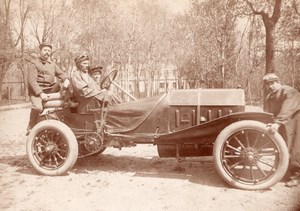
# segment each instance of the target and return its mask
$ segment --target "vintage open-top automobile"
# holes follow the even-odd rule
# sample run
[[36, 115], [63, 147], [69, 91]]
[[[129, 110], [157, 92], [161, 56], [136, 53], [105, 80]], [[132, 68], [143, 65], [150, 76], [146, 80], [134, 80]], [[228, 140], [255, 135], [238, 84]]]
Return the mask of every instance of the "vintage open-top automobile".
[[[220, 175], [227, 183], [236, 188], [252, 190], [265, 189], [270, 187], [282, 179], [286, 172], [289, 160], [289, 156], [285, 141], [279, 133], [269, 133], [266, 128], [266, 123], [273, 122], [273, 115], [260, 111], [249, 111], [245, 103], [244, 91], [240, 89], [194, 89], [190, 90], [172, 90], [165, 94], [155, 97], [136, 100], [108, 107], [106, 103], [97, 106], [93, 101], [86, 105], [81, 105], [76, 108], [67, 108], [59, 106], [52, 107], [51, 101], [45, 103], [44, 113], [40, 116], [40, 121], [30, 132], [27, 142], [27, 154], [32, 165], [40, 173], [46, 175], [62, 175], [69, 171], [74, 165], [77, 159], [82, 157], [100, 154], [108, 147], [114, 147], [118, 148], [135, 146], [139, 144], [151, 144], [156, 145], [160, 157], [173, 157], [179, 160], [185, 157], [212, 156], [217, 170]], [[114, 79], [117, 72], [111, 72], [103, 79], [101, 86], [107, 86], [111, 83], [115, 84]]]

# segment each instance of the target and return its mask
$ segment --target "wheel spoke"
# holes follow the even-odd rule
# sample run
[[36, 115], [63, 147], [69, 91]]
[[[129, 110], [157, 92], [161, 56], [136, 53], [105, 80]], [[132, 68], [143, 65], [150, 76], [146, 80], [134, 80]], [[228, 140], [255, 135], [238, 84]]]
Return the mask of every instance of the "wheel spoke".
[[260, 162], [272, 168], [274, 168], [274, 165], [272, 165], [266, 162], [261, 160], [262, 159], [258, 159], [258, 162]]
[[230, 158], [228, 159], [233, 158], [240, 158], [240, 155], [224, 155], [224, 156], [225, 159]]
[[245, 147], [237, 137], [235, 136], [234, 138], [239, 144], [242, 148], [243, 150]]
[[48, 136], [52, 134], [48, 132], [50, 131], [45, 131], [44, 136], [45, 139], [47, 143], [52, 139], [48, 138], [50, 137]]
[[58, 165], [58, 161], [56, 157], [56, 154], [53, 154], [54, 161], [56, 164], [57, 165]]
[[34, 150], [33, 153], [36, 155], [42, 154], [46, 152], [45, 150], [41, 150], [37, 151], [38, 150]]
[[252, 144], [252, 148], [256, 148], [255, 147], [259, 139], [260, 135], [259, 132], [256, 137], [253, 145]]
[[47, 134], [48, 140], [53, 141], [54, 137], [54, 133], [52, 132], [48, 132]]
[[60, 159], [65, 160], [66, 158], [62, 156], [58, 151], [56, 154]]
[[259, 151], [264, 148], [268, 145], [269, 145], [269, 141], [267, 141], [267, 142], [262, 145], [264, 146], [261, 146], [261, 147], [256, 150]]
[[275, 150], [271, 152], [266, 152], [258, 153], [261, 157], [266, 156], [274, 156], [278, 154], [278, 152], [279, 151]]
[[54, 143], [58, 143], [61, 139], [61, 137], [58, 132], [57, 134], [55, 134], [54, 138], [53, 136], [53, 141]]
[[66, 143], [62, 143], [56, 146], [59, 148], [62, 146], [66, 146]]
[[238, 177], [242, 177], [242, 173], [243, 175], [245, 168], [246, 170], [246, 165], [244, 164], [242, 169], [241, 172], [240, 172]]
[[58, 149], [57, 148], [57, 152], [66, 153], [67, 151], [68, 150]]
[[234, 168], [243, 162], [241, 161], [239, 161], [234, 164], [230, 166], [229, 165], [229, 170], [233, 169]]
[[250, 147], [250, 143], [249, 139], [248, 134], [247, 132], [244, 132], [246, 140], [246, 143], [247, 147]]
[[260, 172], [264, 175], [265, 178], [267, 175], [263, 169], [257, 164], [256, 165], [256, 166]]
[[250, 172], [251, 180], [254, 181], [253, 167], [254, 166], [250, 165]]
[[42, 159], [40, 163], [40, 164], [45, 163], [47, 163], [45, 161], [49, 156], [50, 154], [49, 153], [45, 155]]
[[44, 138], [43, 136], [39, 136], [38, 139], [39, 142], [43, 142], [40, 144], [46, 145], [47, 143], [47, 142]]
[[225, 146], [237, 152], [241, 153], [242, 152], [238, 149], [228, 144]]

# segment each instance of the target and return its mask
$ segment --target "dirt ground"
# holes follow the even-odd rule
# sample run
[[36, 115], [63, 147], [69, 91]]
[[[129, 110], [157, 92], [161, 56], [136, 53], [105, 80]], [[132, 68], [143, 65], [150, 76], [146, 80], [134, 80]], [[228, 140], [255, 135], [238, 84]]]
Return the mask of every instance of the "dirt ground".
[[300, 210], [300, 187], [287, 188], [283, 180], [268, 190], [260, 191], [246, 191], [232, 188], [225, 184], [215, 170], [211, 157], [205, 157], [192, 162], [185, 162], [178, 164], [175, 159], [159, 159], [154, 145], [143, 145], [132, 148], [116, 149], [108, 149], [101, 155], [95, 157], [79, 159], [68, 175], [53, 177], [39, 175], [31, 166], [26, 155], [25, 144], [26, 140], [25, 131], [29, 114], [29, 109], [14, 109], [16, 110], [0, 111], [0, 210], [113, 210], [156, 210], [183, 210], [187, 211], [210, 210], [256, 210], [278, 210], [293, 211]]

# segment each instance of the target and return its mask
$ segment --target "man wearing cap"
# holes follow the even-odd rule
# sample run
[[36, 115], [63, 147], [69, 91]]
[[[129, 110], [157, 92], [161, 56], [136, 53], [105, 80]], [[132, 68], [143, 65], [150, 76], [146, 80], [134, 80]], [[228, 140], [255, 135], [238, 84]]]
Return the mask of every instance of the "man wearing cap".
[[[95, 66], [90, 69], [90, 73], [91, 77], [95, 80], [98, 85], [100, 86], [101, 80], [103, 74], [102, 69], [103, 71], [103, 67], [101, 66]], [[106, 95], [109, 95], [111, 100], [111, 105], [119, 104], [122, 103], [122, 100], [118, 94], [109, 90], [108, 89]], [[106, 68], [106, 72], [109, 72], [107, 71], [112, 69], [111, 68], [113, 67], [109, 66]]]
[[290, 167], [298, 171], [291, 181], [286, 184], [289, 186], [291, 186], [300, 184], [300, 133], [300, 94], [295, 88], [285, 85], [281, 84], [277, 75], [273, 73], [269, 73], [264, 76], [263, 79], [264, 84], [269, 91], [269, 93], [266, 99], [266, 110], [274, 115], [274, 123], [267, 124], [267, 128], [269, 132], [273, 133], [283, 128], [285, 129], [287, 137], [287, 144], [290, 154]]
[[91, 99], [101, 102], [110, 100], [108, 95], [106, 93], [106, 89], [100, 89], [100, 87], [92, 77], [90, 76], [89, 71], [90, 67], [89, 66], [89, 57], [85, 55], [81, 56], [79, 56], [75, 58], [75, 62], [77, 69], [73, 74], [71, 79], [73, 88], [73, 93], [76, 101], [79, 102], [79, 106], [77, 110], [81, 113], [82, 113], [86, 112], [86, 108], [91, 105]]
[[30, 116], [30, 118], [27, 129], [27, 136], [31, 129], [37, 122], [39, 115], [43, 108], [42, 101], [47, 100], [48, 96], [47, 94], [59, 91], [60, 87], [56, 80], [56, 77], [60, 79], [64, 82], [63, 84], [63, 88], [67, 88], [70, 82], [66, 75], [54, 62], [50, 60], [50, 56], [52, 52], [52, 45], [48, 43], [43, 43], [39, 45], [40, 53], [39, 58], [33, 60], [29, 63], [28, 80], [28, 92], [32, 105]]
[[96, 81], [96, 83], [100, 85], [102, 72], [103, 67], [101, 66], [94, 66], [96, 67], [92, 67], [90, 70], [90, 74], [92, 78]]

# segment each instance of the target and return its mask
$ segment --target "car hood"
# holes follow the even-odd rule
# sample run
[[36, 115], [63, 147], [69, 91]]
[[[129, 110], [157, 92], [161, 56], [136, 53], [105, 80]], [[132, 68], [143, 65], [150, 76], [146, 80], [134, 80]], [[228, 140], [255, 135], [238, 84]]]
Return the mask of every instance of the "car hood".
[[115, 133], [126, 132], [134, 129], [138, 127], [152, 112], [156, 107], [162, 100], [162, 99], [166, 97], [166, 93], [155, 97], [140, 99], [133, 101], [116, 105], [109, 108], [107, 113], [106, 122], [105, 126], [108, 133]]

